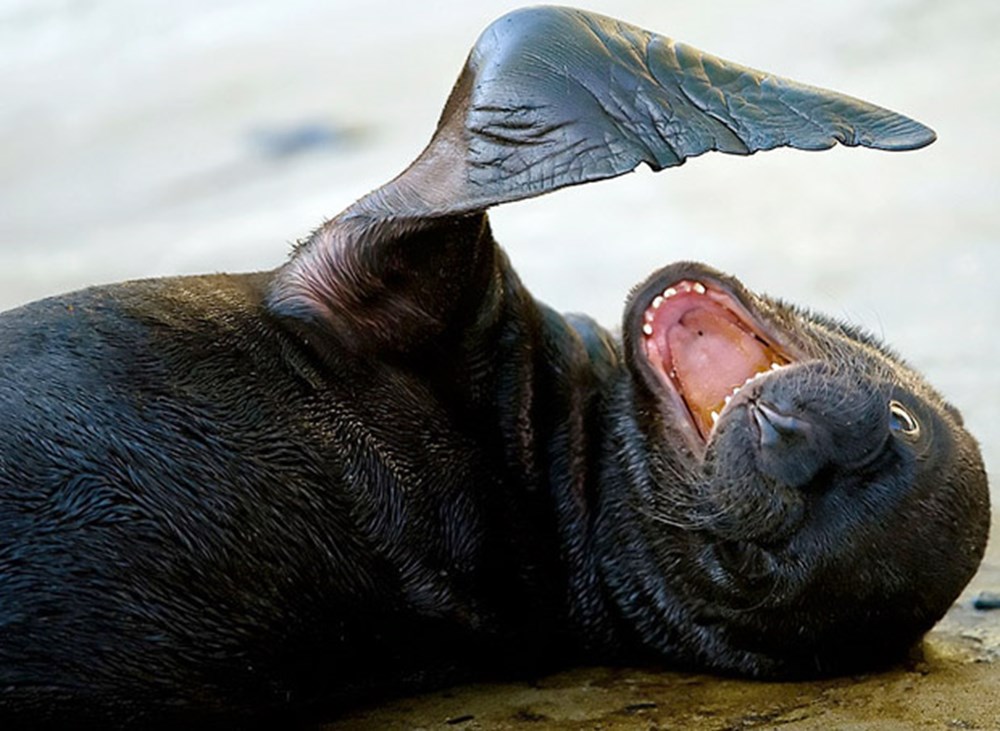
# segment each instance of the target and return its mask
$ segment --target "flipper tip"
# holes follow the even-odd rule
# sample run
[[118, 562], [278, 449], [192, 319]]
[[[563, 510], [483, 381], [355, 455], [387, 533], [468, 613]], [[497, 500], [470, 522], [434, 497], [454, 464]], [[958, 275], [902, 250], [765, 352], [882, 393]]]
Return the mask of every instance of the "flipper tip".
[[890, 151], [899, 151], [916, 150], [932, 144], [937, 138], [936, 131], [912, 119], [898, 115], [885, 127], [876, 129], [874, 134], [865, 139], [863, 138], [858, 141], [863, 146]]

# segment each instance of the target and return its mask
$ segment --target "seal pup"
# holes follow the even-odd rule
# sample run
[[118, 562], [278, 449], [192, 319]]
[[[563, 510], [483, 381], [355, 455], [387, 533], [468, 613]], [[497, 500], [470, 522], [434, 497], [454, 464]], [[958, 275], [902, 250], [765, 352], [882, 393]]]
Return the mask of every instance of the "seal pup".
[[697, 263], [674, 264], [655, 273], [628, 298], [620, 341], [585, 316], [557, 314], [527, 293], [491, 235], [485, 212], [490, 206], [622, 174], [644, 163], [659, 171], [709, 150], [745, 154], [781, 146], [820, 150], [838, 143], [904, 151], [931, 143], [934, 133], [910, 119], [867, 103], [741, 67], [610, 18], [561, 7], [515, 11], [490, 25], [474, 47], [428, 147], [405, 172], [326, 223], [276, 272], [158, 279], [94, 288], [30, 304], [0, 316], [0, 720], [2, 727], [255, 725], [316, 718], [371, 694], [428, 686], [474, 670], [536, 672], [570, 663], [642, 661], [766, 677], [842, 672], [894, 661], [942, 615], [978, 566], [988, 529], [987, 484], [977, 447], [953, 409], [916, 373], [869, 335], [747, 290], [736, 280]]

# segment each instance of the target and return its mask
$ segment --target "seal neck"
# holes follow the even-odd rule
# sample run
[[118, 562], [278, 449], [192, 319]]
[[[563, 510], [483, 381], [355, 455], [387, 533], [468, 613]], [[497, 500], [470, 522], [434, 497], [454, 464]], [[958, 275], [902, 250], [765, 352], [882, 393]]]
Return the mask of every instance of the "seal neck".
[[[549, 532], [551, 545], [544, 547], [534, 544], [534, 555], [549, 555], [552, 562], [545, 573], [560, 579], [535, 588], [539, 593], [561, 592], [550, 601], [561, 606], [576, 648], [592, 660], [612, 653], [616, 643], [611, 611], [600, 580], [594, 543], [599, 469], [606, 420], [603, 413], [610, 384], [621, 368], [620, 347], [604, 329], [585, 316], [560, 314], [531, 298], [508, 267], [503, 273], [505, 281], [501, 330], [496, 360], [496, 420], [500, 428], [499, 441], [504, 447], [505, 485], [513, 505], [530, 506], [537, 532]], [[527, 566], [537, 559], [513, 544], [510, 550], [522, 553]]]

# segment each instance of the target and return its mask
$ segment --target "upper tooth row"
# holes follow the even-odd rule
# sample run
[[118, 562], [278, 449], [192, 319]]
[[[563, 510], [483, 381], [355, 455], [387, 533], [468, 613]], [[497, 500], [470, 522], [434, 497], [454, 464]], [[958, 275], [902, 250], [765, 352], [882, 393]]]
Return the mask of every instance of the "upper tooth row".
[[[732, 399], [741, 389], [766, 373], [768, 371], [761, 371], [746, 379], [742, 386], [733, 387], [732, 393], [724, 398], [724, 408], [729, 405]], [[713, 410], [710, 415], [713, 425], [717, 422], [720, 417], [720, 412]], [[786, 366], [773, 362], [770, 366], [771, 371], [777, 370]]]
[[[734, 387], [730, 395], [727, 395], [724, 400], [725, 405], [728, 405], [731, 400], [742, 388], [764, 375], [767, 371], [761, 371], [746, 379], [743, 385]], [[785, 366], [776, 362], [772, 362], [769, 371], [775, 371], [785, 367]]]

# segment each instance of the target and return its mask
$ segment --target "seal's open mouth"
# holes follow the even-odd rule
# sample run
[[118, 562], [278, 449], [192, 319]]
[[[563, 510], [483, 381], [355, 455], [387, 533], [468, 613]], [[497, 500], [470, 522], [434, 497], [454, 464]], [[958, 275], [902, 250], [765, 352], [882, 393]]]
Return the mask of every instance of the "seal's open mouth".
[[642, 327], [646, 354], [650, 363], [670, 390], [683, 402], [701, 438], [707, 440], [722, 411], [740, 389], [760, 375], [790, 364], [794, 360], [766, 336], [764, 329], [736, 299], [718, 286], [690, 279], [683, 279], [667, 287], [652, 300], [645, 312]]

